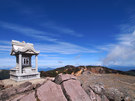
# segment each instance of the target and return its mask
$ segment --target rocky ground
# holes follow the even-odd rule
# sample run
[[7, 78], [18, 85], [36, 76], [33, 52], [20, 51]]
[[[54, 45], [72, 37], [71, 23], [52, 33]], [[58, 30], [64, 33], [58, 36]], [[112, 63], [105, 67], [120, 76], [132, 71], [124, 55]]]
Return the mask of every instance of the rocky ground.
[[[51, 78], [44, 78], [44, 80], [40, 82], [40, 80], [38, 80], [38, 82], [34, 83], [36, 82], [32, 83], [31, 81], [23, 82], [19, 84], [14, 83], [14, 85], [12, 86], [8, 86], [7, 88], [7, 85], [5, 86], [3, 81], [1, 81], [0, 99], [0, 101], [95, 101], [95, 97], [96, 97], [96, 101], [109, 101], [105, 95], [104, 98], [101, 98], [97, 93], [96, 95], [92, 89], [91, 90], [93, 95], [88, 95], [82, 87], [80, 81], [75, 76], [67, 74], [58, 74], [60, 75], [56, 76], [54, 80]], [[3, 87], [2, 85], [3, 83]], [[97, 87], [99, 87], [98, 85]]]
[[20, 82], [16, 82], [8, 79], [6, 80], [1, 80], [0, 83], [0, 101], [135, 101], [135, 78], [134, 76], [130, 76], [118, 74], [96, 74], [92, 73], [89, 71], [85, 71], [82, 75], [78, 76], [74, 76], [69, 74], [60, 74], [53, 78], [48, 77], [44, 78], [27, 81]]
[[109, 100], [116, 101], [125, 101], [127, 99], [128, 99], [127, 101], [135, 101], [135, 76], [131, 76], [118, 74], [95, 74], [88, 71], [87, 71], [85, 72], [80, 76], [78, 76], [78, 78], [82, 84], [82, 86], [89, 95], [89, 88], [94, 88], [95, 85], [99, 85], [105, 89], [101, 90], [101, 92], [96, 92], [100, 95], [105, 95], [107, 96]]

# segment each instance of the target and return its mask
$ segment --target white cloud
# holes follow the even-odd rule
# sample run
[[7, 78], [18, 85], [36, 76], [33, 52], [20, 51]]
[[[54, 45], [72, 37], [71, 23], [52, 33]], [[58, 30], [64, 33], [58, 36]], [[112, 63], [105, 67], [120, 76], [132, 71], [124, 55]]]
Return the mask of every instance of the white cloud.
[[0, 44], [11, 45], [11, 42], [6, 40], [0, 40]]
[[53, 34], [48, 32], [38, 30], [31, 28], [21, 26], [13, 24], [3, 22], [2, 21], [0, 26], [4, 27], [4, 28], [12, 30], [16, 32], [18, 32], [18, 34], [22, 34], [26, 36], [32, 37], [36, 39], [44, 40], [54, 42], [58, 40], [49, 36]]
[[70, 43], [62, 42], [56, 42], [58, 43], [50, 44], [35, 44], [35, 48], [40, 50], [41, 52], [46, 53], [55, 53], [66, 54], [70, 54], [85, 53], [96, 53], [97, 51], [90, 49], [86, 48], [76, 45]]
[[[95, 53], [98, 51], [87, 48], [85, 48], [81, 46], [71, 43], [60, 41], [57, 39], [52, 37], [49, 33], [42, 31], [31, 28], [27, 28], [22, 26], [6, 23], [0, 22], [1, 24], [0, 26], [4, 28], [9, 29], [13, 31], [18, 32], [18, 34], [21, 34], [25, 36], [30, 36], [28, 37], [34, 38], [38, 40], [48, 41], [50, 43], [46, 44], [42, 42], [43, 43], [34, 43], [35, 47], [35, 49], [40, 51], [41, 52], [41, 56], [38, 57], [42, 59], [39, 59], [39, 66], [52, 66], [52, 67], [56, 66], [58, 67], [64, 65], [71, 64], [73, 65], [74, 63], [75, 62], [70, 59], [69, 61], [66, 57], [60, 57], [60, 54], [70, 54], [87, 53]], [[4, 58], [0, 57], [0, 60], [3, 60], [0, 62], [2, 65], [0, 66], [14, 66], [15, 62], [15, 59], [13, 60], [10, 59], [11, 56], [6, 55], [9, 54], [11, 50], [11, 41], [3, 40], [1, 40], [0, 43], [0, 53], [1, 53], [5, 56], [7, 56], [3, 59]], [[58, 56], [50, 56], [50, 54], [48, 55], [43, 55], [48, 53], [53, 53], [55, 55], [57, 54]], [[60, 64], [58, 61], [62, 61], [63, 63]], [[42, 58], [45, 57], [47, 58]], [[6, 53], [3, 53], [4, 52]]]
[[[17, 34], [23, 34], [23, 35], [35, 38], [41, 40], [49, 41], [51, 43], [49, 44], [37, 44], [35, 45], [37, 48], [38, 49], [42, 52], [50, 53], [54, 53], [69, 54], [84, 53], [94, 53], [98, 51], [96, 51], [91, 49], [85, 48], [81, 46], [70, 43], [59, 41], [58, 39], [50, 37], [50, 36], [51, 35], [46, 32], [30, 28], [28, 28], [16, 25], [3, 22], [1, 22], [1, 26], [8, 29], [18, 32], [20, 32]], [[7, 41], [3, 41], [1, 42], [8, 43]], [[72, 29], [71, 32], [73, 32]], [[70, 32], [69, 29], [68, 31]], [[6, 45], [5, 48], [7, 47]], [[55, 25], [54, 27], [56, 27]], [[2, 47], [4, 47], [3, 45]]]
[[60, 32], [59, 34], [65, 34], [77, 37], [82, 37], [83, 35], [79, 33], [78, 33], [75, 31], [71, 29], [65, 27], [59, 26], [54, 23], [49, 22], [42, 25], [46, 27], [54, 30]]
[[10, 51], [11, 50], [11, 46], [1, 45], [0, 46], [0, 51]]
[[[16, 64], [16, 60], [15, 57], [5, 57], [5, 58], [3, 57], [3, 58], [0, 58], [0, 68], [8, 67], [8, 68], [15, 67]], [[8, 67], [9, 66], [9, 67]]]
[[109, 54], [107, 56], [103, 61], [103, 64], [106, 65], [116, 65], [127, 66], [131, 66], [135, 65], [135, 31], [132, 33], [126, 34], [122, 34], [118, 36], [117, 41], [118, 39], [118, 44], [113, 45], [109, 50]]

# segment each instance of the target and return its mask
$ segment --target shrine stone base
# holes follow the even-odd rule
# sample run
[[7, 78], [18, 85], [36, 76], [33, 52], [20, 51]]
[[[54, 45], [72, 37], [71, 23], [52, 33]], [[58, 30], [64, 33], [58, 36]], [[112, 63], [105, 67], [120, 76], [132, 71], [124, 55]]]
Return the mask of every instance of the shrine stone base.
[[10, 79], [17, 81], [22, 81], [27, 80], [36, 79], [40, 78], [40, 73], [38, 71], [37, 73], [25, 74], [10, 74]]

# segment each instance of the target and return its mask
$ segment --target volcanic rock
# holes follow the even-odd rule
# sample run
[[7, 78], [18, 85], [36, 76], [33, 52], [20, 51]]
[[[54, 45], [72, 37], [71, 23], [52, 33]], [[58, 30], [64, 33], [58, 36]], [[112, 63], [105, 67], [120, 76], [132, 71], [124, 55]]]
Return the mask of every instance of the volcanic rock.
[[35, 97], [35, 92], [31, 92], [33, 93], [30, 93], [27, 95], [21, 98], [19, 101], [37, 101]]
[[80, 84], [80, 83], [75, 76], [67, 74], [63, 75], [65, 74], [61, 75], [63, 74], [59, 74], [55, 79], [55, 82], [59, 84], [61, 84], [62, 89], [68, 101], [91, 101], [89, 97], [83, 89]]
[[64, 95], [63, 93], [60, 85], [56, 84], [55, 83], [51, 81], [48, 81], [45, 83], [37, 89], [36, 94], [39, 100], [40, 101], [67, 101], [67, 100]]
[[21, 93], [32, 90], [34, 86], [34, 84], [33, 86], [31, 82], [25, 82], [25, 83], [18, 85], [20, 86], [15, 89], [17, 89], [17, 93]]

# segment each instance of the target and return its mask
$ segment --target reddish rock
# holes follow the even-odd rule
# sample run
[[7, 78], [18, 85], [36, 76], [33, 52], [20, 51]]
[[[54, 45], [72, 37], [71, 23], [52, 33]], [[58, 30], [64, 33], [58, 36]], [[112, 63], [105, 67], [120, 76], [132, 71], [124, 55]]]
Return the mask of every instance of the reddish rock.
[[34, 88], [33, 87], [32, 83], [28, 82], [26, 82], [22, 84], [17, 87], [12, 87], [12, 86], [8, 88], [6, 88], [0, 92], [0, 101], [2, 99], [3, 100], [8, 99], [12, 96], [16, 95], [17, 94], [23, 93], [29, 91], [30, 91]]
[[42, 101], [67, 101], [64, 95], [60, 86], [61, 85], [58, 85], [51, 81], [48, 81], [45, 83], [37, 89], [37, 93], [36, 94], [39, 100]]
[[55, 82], [59, 84], [61, 84], [61, 86], [66, 97], [68, 101], [91, 101], [89, 97], [83, 89], [80, 84], [80, 83], [75, 76], [67, 74], [62, 74], [64, 75], [60, 74], [55, 78]]
[[73, 79], [73, 80], [77, 80], [77, 77], [73, 76], [74, 75], [64, 74], [60, 74], [58, 75], [57, 75], [55, 79], [55, 83], [60, 84], [65, 81]]
[[33, 92], [28, 94], [28, 95], [22, 97], [19, 101], [37, 101], [35, 97], [35, 91], [33, 91]]
[[32, 92], [27, 93], [23, 94], [20, 94], [15, 96], [8, 100], [5, 101], [37, 101], [35, 95], [35, 91]]
[[31, 82], [25, 82], [25, 83], [18, 85], [20, 86], [15, 89], [17, 89], [17, 93], [21, 93], [32, 90], [34, 86], [34, 84], [33, 86]]
[[80, 82], [76, 80], [69, 80], [64, 82], [61, 84], [61, 85], [65, 95], [68, 100], [69, 101], [91, 101], [89, 97], [86, 93], [82, 88], [80, 85]]
[[9, 98], [11, 99], [5, 100], [8, 101], [18, 101], [23, 97], [27, 95], [25, 94], [20, 94], [18, 95], [14, 95], [16, 96]]
[[2, 91], [1, 90], [0, 96], [0, 100], [4, 100], [9, 98], [11, 96], [16, 94], [16, 89], [13, 87], [6, 89]]

